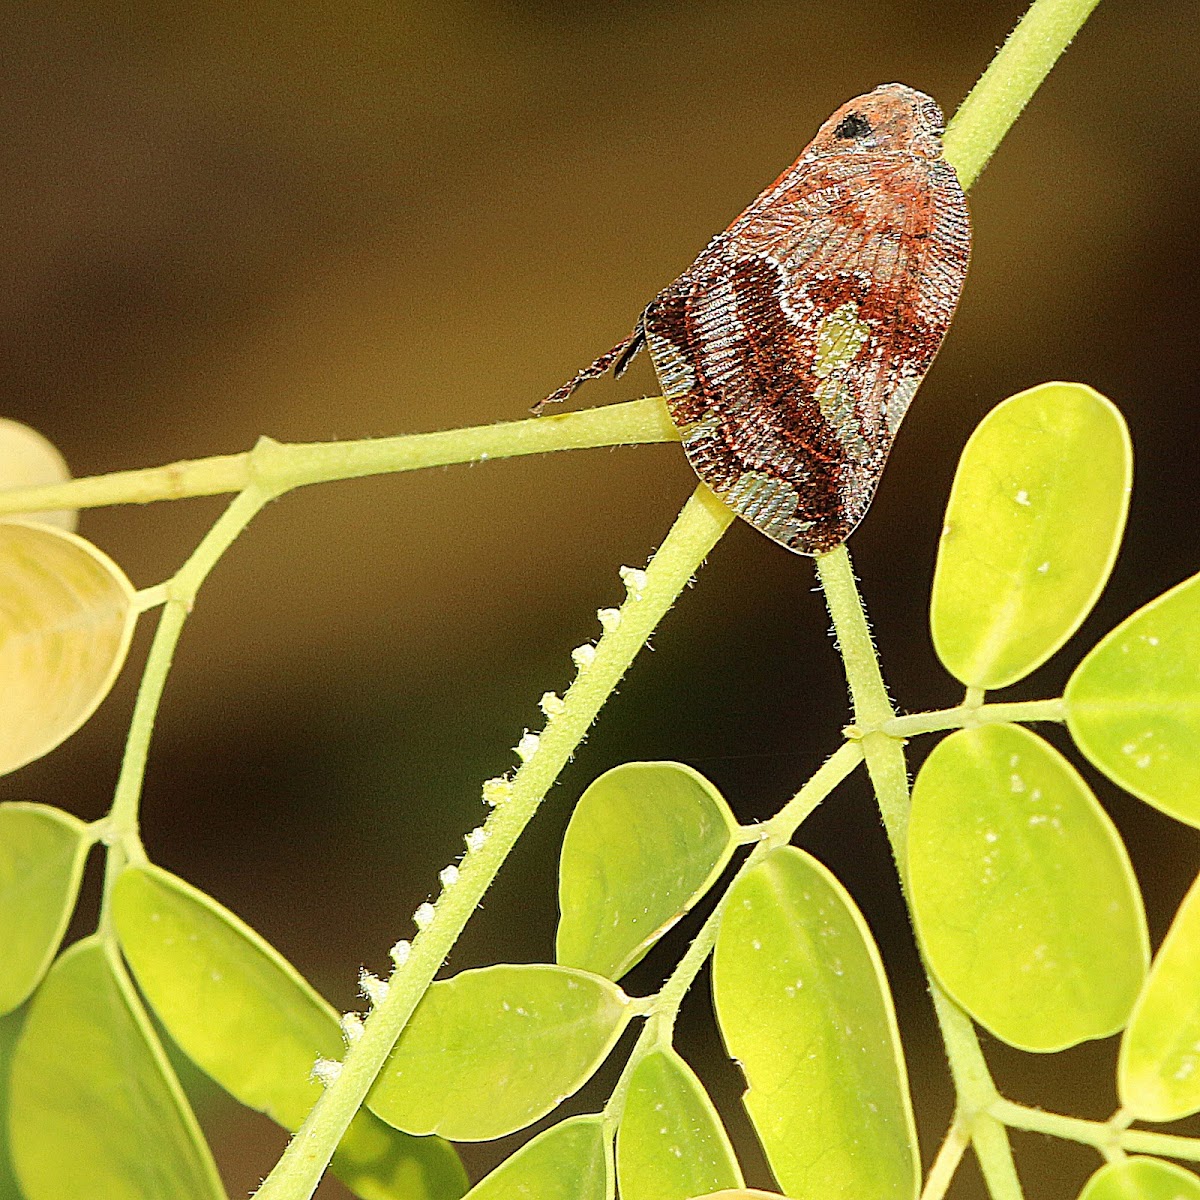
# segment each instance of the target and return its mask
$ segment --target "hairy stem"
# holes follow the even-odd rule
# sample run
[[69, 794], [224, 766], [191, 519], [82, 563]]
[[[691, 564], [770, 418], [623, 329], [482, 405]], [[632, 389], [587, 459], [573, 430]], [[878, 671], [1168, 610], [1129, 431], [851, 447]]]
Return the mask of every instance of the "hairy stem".
[[[841, 546], [816, 558], [818, 574], [826, 597], [851, 694], [856, 725], [873, 730], [862, 735], [861, 743], [906, 902], [911, 906], [906, 866], [906, 850], [909, 808], [907, 772], [902, 741], [882, 731], [893, 714], [845, 546]], [[929, 988], [958, 1095], [959, 1110], [965, 1117], [983, 1171], [996, 1200], [1019, 1200], [1021, 1193], [1004, 1127], [985, 1111], [997, 1095], [971, 1023], [942, 991], [930, 975]]]
[[[987, 705], [961, 705], [953, 708], [890, 718], [876, 728], [893, 738], [904, 738], [930, 732], [964, 728], [971, 728], [994, 723], [1026, 723], [1038, 721], [1064, 722], [1066, 718], [1065, 704], [1061, 698], [999, 703]], [[856, 725], [851, 728], [857, 737], [869, 731]]]
[[[125, 751], [110, 811], [104, 823], [104, 839], [108, 846], [100, 924], [102, 931], [109, 927], [111, 890], [126, 862], [143, 857], [138, 831], [138, 815], [147, 758], [156, 717], [179, 637], [201, 584], [223, 554], [271, 496], [253, 484], [239, 494], [201, 540], [189, 558], [163, 589], [165, 602], [143, 672], [127, 737]], [[152, 589], [156, 597], [161, 589]]]
[[386, 994], [365, 1022], [363, 1035], [349, 1051], [337, 1079], [327, 1088], [256, 1195], [257, 1200], [297, 1200], [311, 1196], [347, 1126], [364, 1101], [402, 1029], [517, 840], [605, 702], [649, 636], [731, 522], [734, 515], [702, 484], [689, 500], [662, 545], [620, 609], [621, 618], [608, 629], [594, 648], [594, 658], [584, 654], [578, 676], [565, 696], [562, 710], [553, 716], [511, 781], [495, 786], [490, 793], [496, 805], [475, 845], [460, 863], [457, 881], [439, 896], [432, 919], [416, 936], [407, 955], [392, 975]]
[[947, 1192], [965, 1151], [971, 1142], [969, 1130], [956, 1119], [949, 1128], [932, 1166], [921, 1193], [920, 1200], [943, 1200]]
[[954, 165], [964, 191], [971, 186], [1032, 96], [1097, 5], [1098, 0], [1035, 0], [957, 111], [944, 136], [945, 157]]
[[74, 480], [58, 484], [0, 490], [0, 516], [61, 508], [85, 508], [128, 503], [142, 503], [240, 491], [253, 479], [277, 492], [306, 484], [562, 450], [680, 440], [662, 399], [655, 397], [551, 416], [439, 432], [328, 443], [288, 444], [265, 439], [253, 451]]
[[1088, 1120], [1032, 1108], [998, 1097], [990, 1107], [990, 1114], [1010, 1127], [1049, 1135], [1093, 1146], [1104, 1156], [1112, 1146], [1125, 1151], [1200, 1162], [1200, 1138], [1188, 1137], [1127, 1128], [1121, 1122]]

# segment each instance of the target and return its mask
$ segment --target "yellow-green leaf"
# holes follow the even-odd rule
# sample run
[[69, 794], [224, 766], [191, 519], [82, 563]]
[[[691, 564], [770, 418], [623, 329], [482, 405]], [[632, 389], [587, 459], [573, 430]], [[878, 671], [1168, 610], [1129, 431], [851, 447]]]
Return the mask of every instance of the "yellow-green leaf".
[[80, 537], [42, 525], [5, 521], [0, 523], [0, 693], [4, 698], [4, 720], [0, 724], [0, 773], [8, 772], [49, 752], [83, 724], [108, 692], [126, 656], [136, 619], [133, 588], [115, 562]]
[[[321, 1092], [310, 1071], [318, 1057], [339, 1061], [345, 1053], [336, 1013], [274, 948], [215, 900], [158, 867], [148, 866], [124, 870], [113, 892], [113, 915], [121, 944], [139, 985], [161, 1021], [187, 1056], [243, 1104], [265, 1112], [289, 1130], [296, 1130]], [[370, 1200], [457, 1200], [466, 1190], [466, 1177], [454, 1149], [439, 1138], [416, 1138], [392, 1128], [365, 1109], [356, 1114], [335, 1155], [331, 1169], [357, 1194]]]
[[749, 1085], [743, 1100], [778, 1183], [790, 1195], [828, 1200], [910, 1200], [918, 1194], [920, 1164], [905, 1067], [892, 1003], [880, 957], [863, 918], [840, 883], [815, 858], [794, 847], [780, 847], [745, 873], [729, 891], [716, 943], [713, 968], [713, 992], [719, 1024], [729, 1055], [740, 1063]]
[[601, 775], [587, 788], [575, 809], [563, 842], [559, 884], [560, 919], [556, 943], [557, 962], [617, 979], [639, 961], [662, 934], [712, 886], [734, 850], [738, 825], [720, 793], [699, 773], [684, 765], [668, 762], [625, 763]]
[[1118, 1065], [1118, 1084], [1122, 1105], [1140, 1120], [1170, 1122], [1200, 1110], [1200, 879], [1186, 894], [1158, 951], [1121, 1043]]
[[[56, 447], [40, 433], [28, 426], [8, 418], [0, 418], [0, 489], [53, 484], [68, 481], [70, 474], [66, 462]], [[51, 525], [70, 532], [77, 526], [78, 510], [54, 510], [25, 514], [13, 514], [18, 518]], [[11, 516], [3, 519], [15, 519]]]
[[571, 1118], [551, 1127], [533, 1139], [489, 1174], [468, 1193], [468, 1200], [613, 1200], [613, 1181], [608, 1169], [602, 1116], [591, 1115]]
[[9, 1099], [12, 1063], [15, 1047], [23, 1026], [26, 1010], [18, 1010], [0, 1017], [0, 1200], [23, 1200], [14, 1173], [9, 1136]]
[[1200, 827], [1200, 575], [1195, 575], [1143, 607], [1112, 631], [1086, 656], [1069, 680], [1065, 693], [1068, 726], [1083, 755], [1121, 787], [1181, 821]]
[[1114, 826], [1071, 765], [1041, 738], [1016, 725], [988, 725], [956, 732], [934, 747], [914, 785], [908, 847], [914, 921], [929, 964], [947, 991], [972, 1016], [1003, 1040], [1026, 1050], [1050, 1051], [1111, 1034], [1124, 1026], [1144, 978], [1149, 951], [1142, 901], [1129, 860]]
[[603, 977], [563, 967], [538, 964], [522, 966], [505, 965], [466, 971], [430, 986], [400, 1037], [367, 1099], [371, 1109], [388, 1123], [414, 1134], [436, 1133], [454, 1140], [488, 1140], [522, 1129], [543, 1116], [583, 1085], [611, 1050], [631, 1016], [629, 1001], [619, 987]]
[[703, 1192], [742, 1186], [743, 1180], [730, 1140], [702, 1084], [680, 1056], [665, 1045], [648, 1052], [637, 1065], [631, 1077], [617, 1139], [617, 1171], [621, 1200], [686, 1200]]
[[33, 803], [11, 802], [0, 806], [0, 1014], [11, 1011], [24, 1002], [39, 982], [56, 953], [74, 906], [86, 857], [92, 841], [83, 822], [61, 810]]
[[948, 670], [967, 685], [986, 689], [1007, 686], [1033, 671], [1069, 639], [1094, 605], [1109, 576], [1124, 530], [1132, 475], [1132, 454], [1126, 423], [1113, 404], [1088, 386], [1072, 383], [1048, 383], [1012, 396], [990, 412], [971, 436], [960, 459], [947, 510], [935, 572], [931, 608], [932, 635], [937, 653]]
[[1107, 1163], [1096, 1171], [1088, 1181], [1080, 1195], [1078, 1200], [1200, 1200], [1200, 1178], [1176, 1164], [1148, 1157], [1132, 1157], [1120, 1161]]
[[75, 944], [55, 962], [33, 999], [13, 1059], [10, 1102], [10, 1135], [14, 1163], [25, 1200], [63, 1200], [67, 1197], [114, 1200], [224, 1200], [224, 1193], [205, 1141], [149, 1021], [113, 949], [96, 936]]

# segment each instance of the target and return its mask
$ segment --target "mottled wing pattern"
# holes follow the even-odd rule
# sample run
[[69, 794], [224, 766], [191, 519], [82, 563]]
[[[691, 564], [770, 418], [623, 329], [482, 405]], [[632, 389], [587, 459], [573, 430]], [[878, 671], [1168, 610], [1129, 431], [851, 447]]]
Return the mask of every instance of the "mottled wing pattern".
[[761, 531], [797, 552], [813, 554], [843, 542], [866, 512], [900, 421], [943, 339], [965, 278], [970, 236], [966, 207], [951, 167], [939, 158], [897, 152], [874, 157], [835, 155], [799, 162], [710, 244], [689, 270], [650, 303], [642, 322], [656, 370], [692, 467], [732, 508]]

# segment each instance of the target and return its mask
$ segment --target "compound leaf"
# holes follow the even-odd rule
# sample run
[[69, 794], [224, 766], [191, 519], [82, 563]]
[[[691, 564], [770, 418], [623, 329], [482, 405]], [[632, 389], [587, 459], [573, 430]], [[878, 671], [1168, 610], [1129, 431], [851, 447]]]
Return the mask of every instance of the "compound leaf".
[[780, 847], [745, 873], [729, 891], [716, 943], [713, 970], [713, 994], [719, 1023], [728, 1053], [741, 1064], [749, 1085], [744, 1101], [776, 1179], [787, 1194], [834, 1200], [913, 1200], [919, 1187], [919, 1158], [905, 1068], [891, 999], [879, 955], [863, 918], [842, 886], [822, 864], [798, 848]]
[[10, 1012], [26, 1000], [43, 976], [57, 950], [74, 907], [86, 857], [92, 841], [83, 822], [59, 809], [31, 803], [13, 802], [0, 805], [0, 964], [0, 1014]]
[[111, 945], [94, 936], [72, 946], [53, 965], [33, 999], [15, 1051], [12, 1068], [9, 1121], [12, 1152], [17, 1176], [26, 1200], [60, 1200], [67, 1196], [96, 1200], [224, 1200], [224, 1193], [206, 1143], [147, 1017]]
[[1200, 1110], [1200, 956], [1200, 880], [1196, 881], [1185, 896], [1158, 951], [1121, 1043], [1118, 1065], [1118, 1087], [1122, 1105], [1141, 1120], [1167, 1123]]
[[1084, 658], [1069, 680], [1065, 693], [1068, 726], [1079, 749], [1095, 766], [1129, 792], [1179, 820], [1200, 827], [1200, 578], [1199, 574], [1172, 589], [1134, 613], [1108, 635]]
[[608, 1168], [602, 1116], [590, 1115], [567, 1119], [538, 1135], [483, 1179], [468, 1193], [467, 1200], [611, 1200], [615, 1186]]
[[600, 776], [584, 791], [568, 827], [562, 849], [559, 883], [560, 918], [555, 953], [559, 963], [617, 979], [637, 963], [670, 926], [711, 887], [734, 851], [737, 823], [720, 793], [698, 772], [675, 762], [624, 763]]
[[[336, 1013], [273, 947], [216, 901], [160, 868], [151, 865], [124, 870], [113, 893], [113, 914], [121, 944], [139, 985], [161, 1021], [187, 1056], [243, 1104], [264, 1112], [291, 1131], [297, 1129], [322, 1090], [310, 1075], [317, 1057], [338, 1060], [345, 1054]], [[364, 1110], [355, 1116], [335, 1155], [331, 1169], [357, 1194], [372, 1200], [457, 1200], [466, 1189], [466, 1177], [454, 1149], [440, 1139], [416, 1138], [399, 1132]]]
[[118, 566], [94, 546], [75, 535], [46, 525], [0, 520], [0, 693], [4, 698], [4, 720], [0, 725], [0, 773], [11, 771], [49, 752], [80, 727], [107, 695], [126, 657], [136, 619], [133, 587]]
[[1148, 938], [1141, 899], [1128, 857], [1114, 826], [1071, 765], [1041, 738], [1016, 725], [988, 725], [956, 732], [933, 749], [914, 785], [909, 840], [909, 870], [915, 923], [930, 966], [949, 993], [969, 1013], [1001, 1039], [1026, 1050], [1051, 1051], [1112, 1033], [1124, 1026], [1144, 978], [1148, 956]]
[[538, 964], [521, 966], [505, 965], [466, 971], [430, 986], [400, 1037], [367, 1099], [371, 1109], [388, 1123], [414, 1134], [437, 1133], [454, 1140], [489, 1140], [522, 1129], [543, 1116], [583, 1085], [610, 1051], [631, 1017], [630, 1002], [620, 988], [603, 977], [564, 967]]
[[947, 669], [968, 686], [1001, 688], [1027, 675], [1063, 645], [1086, 617], [1107, 581], [1121, 541], [1131, 488], [1132, 458], [1128, 429], [1116, 406], [1089, 387], [1072, 383], [1047, 383], [1008, 398], [985, 417], [964, 447], [952, 489], [939, 548], [932, 594], [931, 623], [935, 649]]
[[711, 1190], [742, 1186], [743, 1180], [729, 1138], [702, 1084], [681, 1057], [671, 1047], [661, 1046], [647, 1053], [636, 1066], [632, 1075], [617, 1138], [617, 1172], [622, 1200], [685, 1200]]

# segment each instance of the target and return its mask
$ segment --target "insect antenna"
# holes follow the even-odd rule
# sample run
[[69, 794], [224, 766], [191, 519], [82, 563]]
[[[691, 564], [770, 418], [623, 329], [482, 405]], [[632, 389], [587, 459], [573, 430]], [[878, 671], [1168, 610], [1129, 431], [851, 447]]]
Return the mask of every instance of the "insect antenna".
[[531, 412], [539, 416], [547, 404], [563, 402], [585, 381], [599, 377], [612, 368], [615, 377], [619, 378], [646, 341], [640, 318], [638, 324], [629, 335], [576, 374], [572, 379], [532, 407]]

